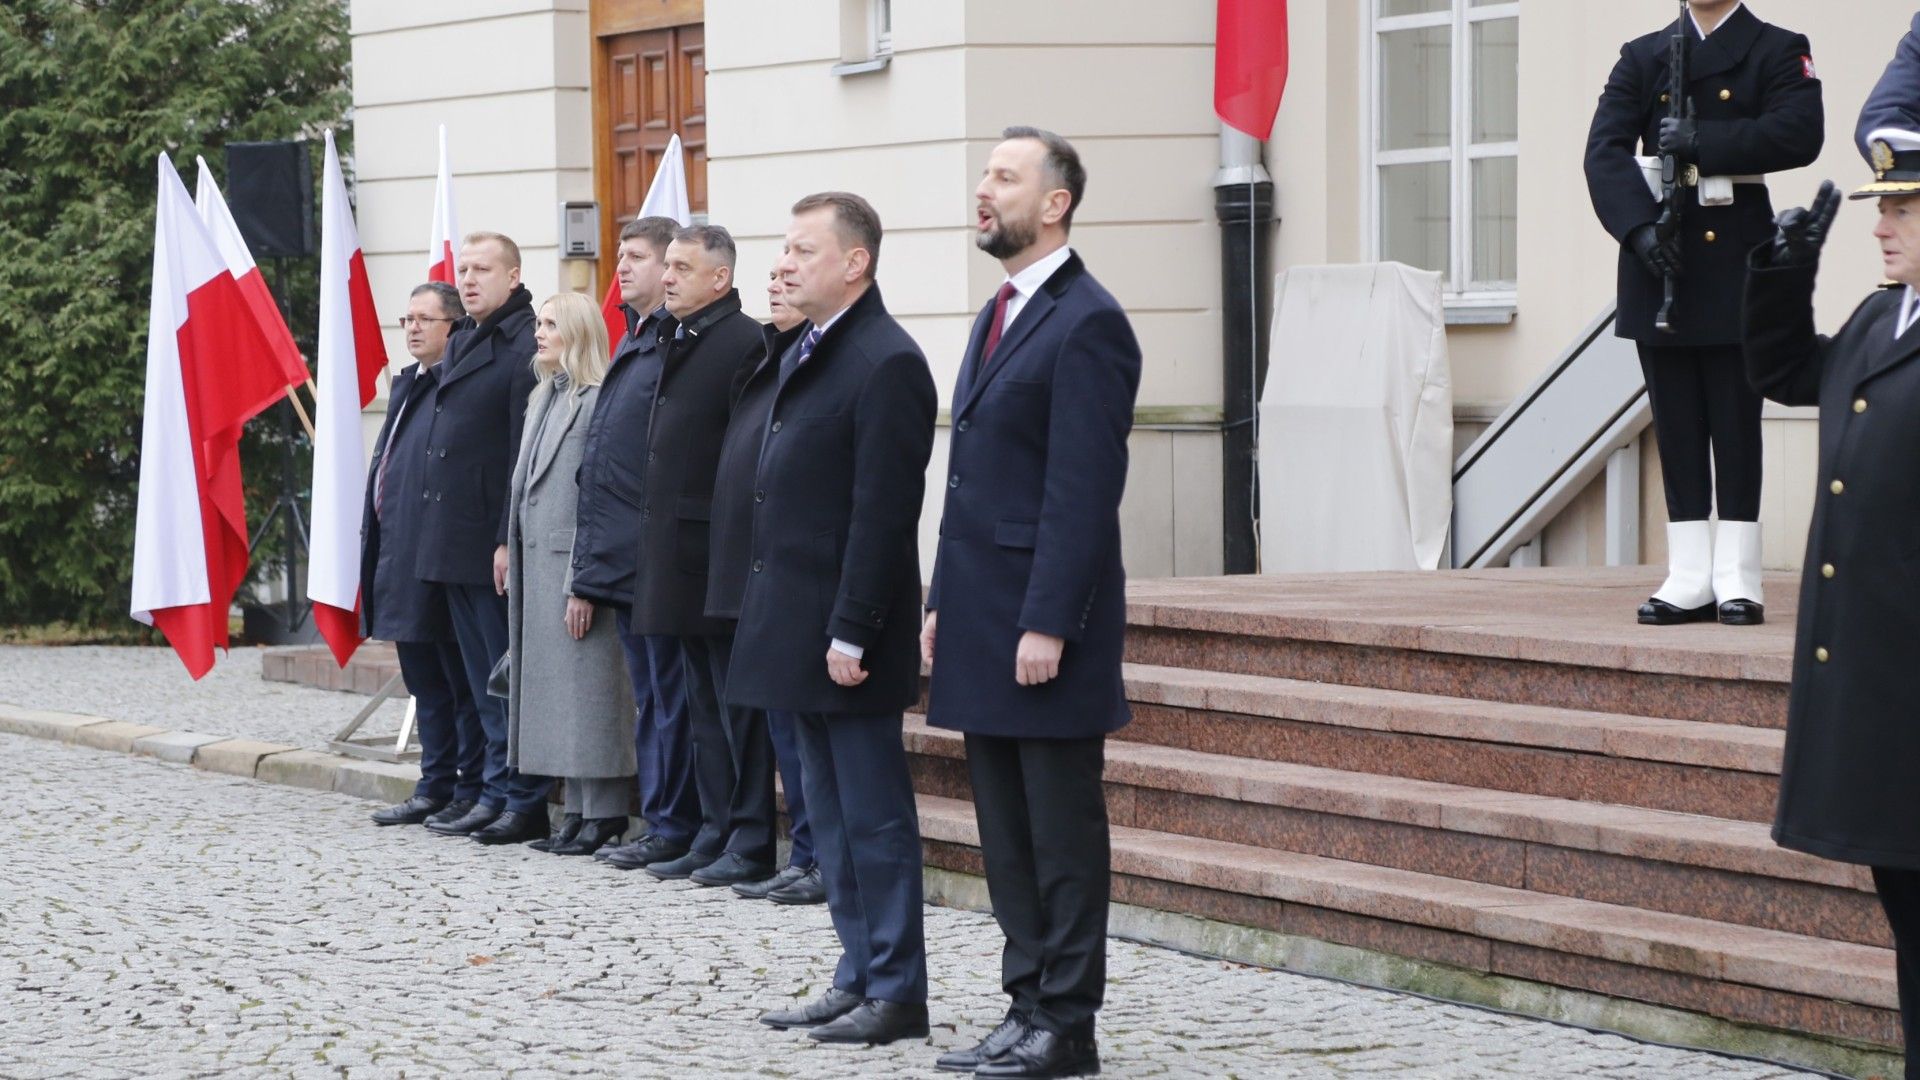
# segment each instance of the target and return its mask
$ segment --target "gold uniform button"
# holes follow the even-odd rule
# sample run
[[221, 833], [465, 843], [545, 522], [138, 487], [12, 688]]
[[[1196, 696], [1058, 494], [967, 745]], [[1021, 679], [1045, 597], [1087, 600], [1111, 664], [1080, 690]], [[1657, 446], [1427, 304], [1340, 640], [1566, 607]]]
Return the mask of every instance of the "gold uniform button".
[[1707, 243], [1712, 243], [1717, 240], [1717, 236], [1715, 232], [1711, 230], [1705, 231], [1704, 238]]
[[1861, 398], [1854, 401], [1852, 406], [1853, 410], [1856, 414], [1863, 413], [1867, 410], [1868, 404], [1865, 398]]
[[1815, 659], [1821, 663], [1825, 663], [1829, 661], [1830, 657], [1829, 651], [1824, 647], [1818, 647], [1815, 651]]
[[1730, 89], [1722, 89], [1719, 93], [1719, 99], [1722, 101], [1727, 101], [1731, 99], [1732, 95]]
[[1830, 579], [1834, 577], [1836, 572], [1835, 568], [1830, 562], [1821, 566], [1821, 573], [1824, 578]]
[[1662, 93], [1659, 99], [1661, 103], [1667, 103], [1669, 100], [1669, 95], [1666, 93]]
[[1845, 489], [1845, 484], [1838, 478], [1832, 480], [1829, 486], [1830, 492], [1835, 495], [1839, 495], [1843, 493]]

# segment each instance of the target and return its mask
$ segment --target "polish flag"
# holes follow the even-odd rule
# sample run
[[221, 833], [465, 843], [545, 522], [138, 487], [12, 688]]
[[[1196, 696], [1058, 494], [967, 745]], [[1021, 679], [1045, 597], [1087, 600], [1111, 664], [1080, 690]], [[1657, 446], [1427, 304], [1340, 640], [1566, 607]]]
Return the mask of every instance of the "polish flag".
[[377, 377], [387, 364], [384, 342], [331, 130], [325, 136], [317, 362], [317, 384], [308, 587], [316, 627], [343, 668], [363, 638], [359, 631], [360, 545], [367, 468], [361, 429], [361, 411], [374, 398]]
[[1214, 106], [1216, 115], [1229, 126], [1262, 140], [1269, 139], [1289, 74], [1288, 14], [1286, 0], [1217, 0]]
[[[673, 219], [683, 227], [692, 225], [682, 145], [676, 133], [671, 138], [636, 217], [661, 216]], [[607, 326], [611, 351], [617, 352], [619, 342], [627, 331], [617, 275], [610, 283], [603, 302], [603, 318]]]
[[284, 384], [289, 387], [305, 384], [309, 374], [287, 325], [204, 159], [196, 156], [198, 168], [195, 196], [197, 210], [218, 248], [270, 348], [267, 356], [242, 360], [248, 363], [264, 362], [274, 366]]
[[456, 247], [460, 239], [453, 200], [445, 124], [439, 126], [439, 158], [428, 260], [427, 280], [451, 284], [455, 283]]
[[248, 542], [238, 444], [243, 424], [287, 392], [278, 369], [260, 363], [234, 363], [234, 358], [268, 356], [272, 348], [167, 154], [157, 158], [158, 186], [140, 468], [130, 610], [133, 618], [160, 629], [195, 680], [214, 666], [214, 648], [228, 645], [228, 610], [247, 573]]

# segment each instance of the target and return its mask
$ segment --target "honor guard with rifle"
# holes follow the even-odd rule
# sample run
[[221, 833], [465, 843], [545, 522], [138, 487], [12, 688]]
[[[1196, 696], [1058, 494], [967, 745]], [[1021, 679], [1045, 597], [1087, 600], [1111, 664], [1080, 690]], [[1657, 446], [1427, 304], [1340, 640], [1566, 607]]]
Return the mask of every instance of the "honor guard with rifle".
[[1737, 0], [1682, 0], [1678, 19], [1667, 28], [1626, 43], [1602, 93], [1592, 123], [1584, 164], [1590, 195], [1600, 222], [1620, 244], [1615, 333], [1636, 342], [1648, 389], [1662, 463], [1668, 518], [1668, 577], [1637, 613], [1644, 625], [1707, 621], [1749, 626], [1764, 621], [1760, 574], [1761, 398], [1746, 382], [1741, 349], [1741, 304], [1747, 254], [1775, 231], [1765, 175], [1807, 165], [1819, 155], [1825, 134], [1822, 95], [1807, 37], [1764, 22]]

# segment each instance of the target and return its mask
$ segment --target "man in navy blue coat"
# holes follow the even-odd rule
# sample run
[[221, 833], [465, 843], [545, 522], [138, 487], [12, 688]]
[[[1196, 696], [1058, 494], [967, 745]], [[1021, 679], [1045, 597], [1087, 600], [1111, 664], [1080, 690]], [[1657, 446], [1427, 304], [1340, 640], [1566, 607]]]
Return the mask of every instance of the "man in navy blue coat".
[[390, 388], [387, 414], [373, 448], [363, 513], [361, 573], [361, 631], [366, 636], [393, 642], [405, 684], [414, 701], [421, 748], [420, 779], [410, 799], [372, 814], [377, 825], [416, 825], [436, 817], [452, 821], [470, 812], [482, 793], [486, 740], [465, 674], [443, 593], [419, 579], [415, 571], [427, 427], [420, 414], [431, 414], [443, 358], [451, 329], [464, 315], [456, 290], [444, 282], [430, 282], [414, 288], [403, 323], [407, 349], [416, 362], [399, 371]]
[[[882, 233], [878, 214], [858, 195], [828, 191], [796, 203], [781, 264], [787, 303], [809, 319], [809, 327], [781, 356], [765, 358], [741, 385], [728, 427], [752, 422], [763, 431], [754, 472], [743, 476], [721, 465], [712, 503], [752, 506], [746, 553], [715, 553], [747, 567], [726, 689], [728, 704], [795, 713], [805, 797], [832, 923], [843, 949], [830, 989], [804, 1006], [767, 1012], [760, 1020], [773, 1028], [804, 1028], [819, 1042], [877, 1044], [928, 1035], [921, 851], [914, 795], [902, 740], [902, 711], [919, 699], [920, 665], [916, 643], [921, 589], [917, 535], [938, 396], [922, 352], [886, 310], [873, 277]], [[750, 496], [731, 485], [750, 482]]]
[[504, 581], [506, 569], [506, 504], [513, 463], [517, 460], [527, 399], [535, 381], [532, 369], [534, 311], [530, 293], [520, 282], [520, 254], [512, 240], [498, 233], [475, 232], [465, 237], [455, 271], [467, 316], [451, 335], [429, 421], [421, 493], [421, 528], [416, 570], [422, 579], [440, 586], [448, 605], [463, 664], [486, 734], [486, 777], [484, 793], [471, 812], [455, 821], [428, 823], [428, 828], [448, 835], [469, 835], [487, 845], [544, 839], [550, 833], [545, 801], [551, 778], [521, 775], [508, 764], [508, 727], [504, 699], [486, 694], [487, 678], [509, 647]]
[[680, 647], [674, 636], [634, 634], [632, 613], [636, 574], [635, 540], [640, 531], [650, 424], [663, 364], [660, 332], [673, 321], [661, 304], [665, 253], [680, 225], [671, 218], [648, 216], [629, 222], [621, 229], [616, 268], [627, 330], [618, 340], [589, 423], [578, 479], [580, 493], [572, 563], [574, 596], [613, 607], [636, 703], [635, 740], [641, 814], [647, 830], [630, 843], [597, 852], [595, 857], [627, 870], [686, 854], [701, 823], [692, 772], [692, 745]]
[[999, 1077], [1056, 1077], [1099, 1071], [1093, 1021], [1104, 996], [1110, 840], [1102, 780], [1105, 736], [1130, 720], [1121, 674], [1125, 603], [1118, 509], [1126, 478], [1129, 436], [1142, 356], [1126, 314], [1068, 246], [1068, 232], [1085, 188], [1085, 171], [1072, 145], [1054, 133], [1015, 126], [992, 152], [977, 190], [977, 246], [1000, 260], [1008, 277], [975, 322], [952, 399], [948, 491], [922, 637], [923, 658], [932, 666], [929, 723], [963, 732], [993, 912], [1006, 937], [1001, 978], [1011, 1001], [1005, 1020], [976, 1047], [942, 1057], [940, 1068]]
[[1856, 146], [1871, 164], [1870, 134], [1885, 127], [1907, 130], [1920, 129], [1920, 13], [1915, 13], [1908, 31], [1898, 43], [1895, 54], [1863, 105], [1855, 130]]

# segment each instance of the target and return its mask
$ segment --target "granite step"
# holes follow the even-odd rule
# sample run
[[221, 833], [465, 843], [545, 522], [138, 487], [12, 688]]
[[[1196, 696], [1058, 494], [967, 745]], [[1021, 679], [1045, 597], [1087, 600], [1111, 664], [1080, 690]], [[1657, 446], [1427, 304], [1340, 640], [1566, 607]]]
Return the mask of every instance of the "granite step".
[[[1117, 826], [1351, 861], [1431, 875], [1868, 945], [1891, 944], [1866, 870], [1777, 848], [1764, 825], [1701, 816], [1193, 751], [1115, 739], [1108, 741], [1106, 778], [1110, 819]], [[970, 800], [962, 739], [912, 716], [904, 733], [917, 790], [930, 795]]]
[[[1672, 1006], [1733, 1020], [1886, 1045], [1898, 1044], [1897, 990], [1891, 950], [1436, 875], [1116, 824], [1111, 833], [1114, 900], [1487, 972]], [[971, 806], [964, 800], [923, 793], [918, 799], [923, 840], [930, 864], [964, 872], [980, 873], [977, 830]]]
[[1265, 676], [1213, 672], [1131, 663], [1124, 674], [1134, 719], [1125, 732], [1126, 740], [1243, 757], [1367, 771], [1490, 789], [1548, 795], [1761, 822], [1772, 820], [1784, 741], [1779, 730], [1496, 702]]

